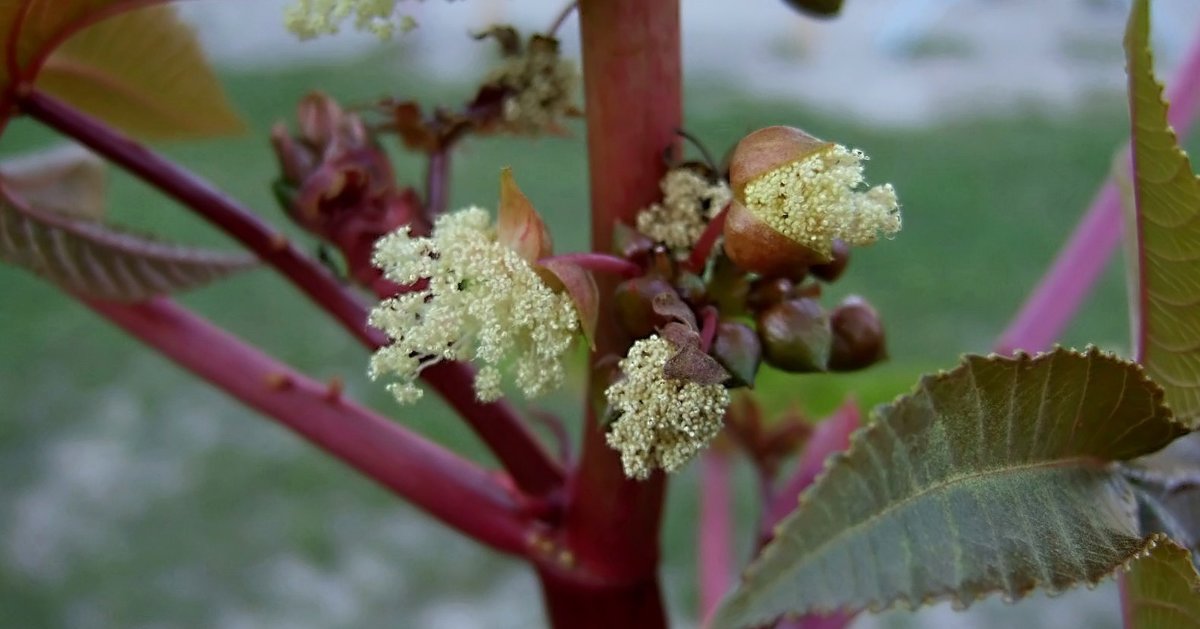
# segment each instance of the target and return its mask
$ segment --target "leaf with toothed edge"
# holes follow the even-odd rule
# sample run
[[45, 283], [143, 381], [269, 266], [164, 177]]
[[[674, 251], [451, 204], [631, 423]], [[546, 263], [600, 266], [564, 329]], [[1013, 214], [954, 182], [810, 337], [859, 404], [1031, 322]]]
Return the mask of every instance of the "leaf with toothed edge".
[[774, 539], [747, 571], [742, 584], [720, 608], [713, 627], [752, 627], [785, 614], [885, 608], [901, 603], [911, 606], [948, 598], [963, 606], [996, 592], [1015, 600], [1038, 587], [1054, 591], [1099, 581], [1146, 551], [1153, 542], [1140, 532], [1133, 489], [1114, 464], [1154, 452], [1186, 432], [1162, 403], [1162, 392], [1136, 365], [1092, 349], [1084, 353], [1060, 349], [1034, 357], [968, 357], [956, 369], [923, 378], [913, 392], [877, 409], [873, 423], [855, 433], [848, 450], [829, 459], [821, 476], [800, 498], [799, 505], [780, 525]]
[[141, 301], [156, 295], [179, 292], [197, 287], [254, 265], [256, 260], [248, 256], [219, 253], [170, 245], [114, 230], [99, 223], [70, 217], [54, 211], [30, 206], [16, 196], [7, 184], [0, 183], [0, 260], [29, 270], [68, 291], [88, 297], [114, 301]]
[[1166, 401], [1180, 420], [1195, 428], [1200, 427], [1200, 252], [1200, 183], [1167, 120], [1167, 109], [1160, 84], [1155, 80], [1149, 42], [1149, 10], [1146, 0], [1139, 0], [1133, 6], [1125, 40], [1129, 78], [1129, 93], [1132, 125], [1137, 247], [1137, 255], [1129, 258], [1138, 266], [1136, 276], [1140, 279], [1133, 314], [1138, 355], [1150, 376], [1164, 387]]
[[1123, 601], [1126, 619], [1125, 629], [1183, 629], [1200, 626], [1200, 578], [1187, 550], [1164, 538], [1159, 538], [1148, 556], [1133, 563], [1128, 574]]

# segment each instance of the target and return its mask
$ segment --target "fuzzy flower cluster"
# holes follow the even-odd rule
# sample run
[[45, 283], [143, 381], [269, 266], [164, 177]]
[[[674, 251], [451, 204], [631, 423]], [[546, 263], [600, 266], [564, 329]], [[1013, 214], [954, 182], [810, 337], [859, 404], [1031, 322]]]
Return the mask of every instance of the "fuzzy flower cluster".
[[492, 70], [485, 79], [485, 83], [502, 86], [512, 92], [505, 100], [503, 113], [505, 124], [514, 131], [521, 133], [535, 133], [554, 128], [560, 118], [575, 111], [572, 96], [578, 82], [578, 71], [573, 63], [561, 57], [557, 40], [547, 37], [534, 36], [521, 52], [506, 57], [499, 66]]
[[866, 158], [862, 152], [839, 145], [833, 145], [750, 181], [744, 188], [745, 205], [752, 213], [779, 232], [825, 256], [830, 255], [833, 240], [839, 238], [852, 245], [872, 244], [880, 233], [890, 237], [900, 230], [901, 220], [896, 193], [890, 183], [864, 190], [863, 162]]
[[403, 33], [415, 27], [415, 21], [408, 15], [396, 17], [392, 16], [399, 0], [296, 0], [285, 11], [285, 23], [288, 29], [302, 38], [309, 39], [325, 34], [333, 34], [337, 32], [344, 21], [353, 16], [355, 29], [370, 32], [384, 39], [390, 38], [398, 26]]
[[666, 339], [654, 335], [635, 342], [619, 365], [624, 377], [605, 391], [606, 398], [618, 417], [606, 437], [608, 445], [620, 451], [625, 474], [630, 478], [646, 479], [656, 467], [669, 472], [677, 470], [717, 435], [721, 428], [723, 415], [730, 402], [729, 393], [721, 384], [703, 385], [686, 380], [667, 378], [662, 368], [676, 350]]
[[638, 231], [664, 244], [676, 253], [684, 252], [692, 248], [700, 237], [708, 223], [730, 202], [732, 195], [730, 188], [723, 180], [712, 182], [694, 170], [687, 168], [673, 168], [660, 181], [663, 198], [662, 203], [655, 203], [639, 212], [636, 221]]
[[487, 211], [475, 207], [439, 217], [430, 238], [413, 238], [406, 227], [379, 240], [373, 260], [389, 280], [408, 286], [424, 280], [424, 287], [383, 301], [370, 315], [370, 324], [386, 332], [395, 342], [379, 350], [371, 359], [369, 372], [372, 379], [392, 373], [400, 379], [388, 387], [402, 404], [412, 402], [422, 395], [414, 382], [423, 368], [444, 360], [473, 360], [480, 364], [475, 383], [477, 399], [490, 402], [501, 397], [502, 368], [527, 397], [540, 395], [560, 385], [565, 374], [562, 359], [580, 325], [570, 297], [553, 291], [518, 253], [498, 242]]

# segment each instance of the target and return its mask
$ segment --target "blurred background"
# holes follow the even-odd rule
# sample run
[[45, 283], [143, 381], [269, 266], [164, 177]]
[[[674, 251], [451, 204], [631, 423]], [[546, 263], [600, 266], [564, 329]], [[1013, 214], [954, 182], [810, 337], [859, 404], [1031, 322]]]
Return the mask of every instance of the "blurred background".
[[[494, 555], [442, 528], [294, 437], [196, 382], [23, 271], [0, 269], [0, 627], [143, 628], [194, 627], [528, 627], [542, 624], [537, 584], [523, 565]], [[906, 391], [923, 371], [951, 366], [961, 352], [985, 352], [1025, 297], [1103, 180], [1127, 132], [1121, 40], [1127, 7], [1124, 0], [848, 0], [842, 17], [824, 22], [796, 16], [780, 0], [683, 0], [687, 128], [718, 154], [760, 125], [790, 124], [869, 153], [868, 180], [895, 183], [903, 204], [905, 228], [896, 239], [856, 253], [847, 276], [828, 292], [829, 304], [852, 292], [864, 295], [880, 309], [889, 331], [891, 361], [860, 375], [803, 378], [798, 387], [769, 377], [762, 390], [770, 406], [798, 404], [817, 419], [851, 392], [867, 407]], [[561, 7], [559, 0], [485, 0], [403, 3], [421, 26], [387, 45], [353, 32], [301, 44], [282, 29], [283, 0], [182, 2], [179, 6], [203, 39], [251, 131], [240, 137], [158, 147], [281, 225], [287, 224], [268, 191], [277, 169], [266, 138], [271, 123], [292, 117], [297, 99], [317, 88], [353, 105], [390, 95], [434, 104], [462, 102], [495, 56], [494, 44], [467, 37], [498, 20], [529, 30], [545, 29]], [[433, 400], [402, 410], [365, 377], [366, 354], [289, 287], [261, 269], [183, 297], [184, 302], [315, 376], [344, 378], [351, 394], [450, 447], [486, 461], [478, 442]], [[498, 168], [508, 164], [550, 225], [561, 252], [585, 247], [586, 165], [580, 126], [570, 138], [468, 141], [455, 162], [453, 204], [495, 205]], [[1117, 600], [1112, 584], [1010, 607], [992, 599], [958, 615], [946, 605], [860, 617], [855, 627], [1117, 627]], [[668, 600], [680, 627], [696, 624], [694, 561], [697, 475], [689, 468], [672, 483], [663, 539]], [[228, 246], [226, 238], [113, 169], [109, 212], [116, 222], [199, 245]], [[1094, 344], [1127, 354], [1128, 325], [1120, 259], [1116, 260], [1064, 338], [1066, 345]], [[1168, 78], [1200, 28], [1200, 2], [1155, 0], [1154, 26], [1160, 75]], [[29, 121], [17, 121], [0, 141], [0, 156], [7, 157], [56, 142]], [[748, 471], [740, 470], [741, 552], [747, 553], [756, 506]], [[575, 422], [577, 385], [541, 403]], [[423, 166], [397, 152], [397, 174], [404, 182], [419, 183]], [[574, 18], [561, 30], [569, 56], [578, 56]], [[299, 242], [316, 244], [288, 226]]]

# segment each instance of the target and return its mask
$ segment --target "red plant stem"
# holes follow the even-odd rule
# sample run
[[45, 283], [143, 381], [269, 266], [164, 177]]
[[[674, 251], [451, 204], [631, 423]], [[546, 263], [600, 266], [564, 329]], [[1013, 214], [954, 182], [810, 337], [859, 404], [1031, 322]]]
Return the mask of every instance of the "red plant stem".
[[524, 554], [528, 546], [528, 527], [518, 502], [497, 476], [344, 398], [328, 396], [329, 387], [309, 378], [163, 297], [132, 305], [81, 299], [84, 304], [176, 363], [259, 412], [271, 418], [452, 527], [492, 547], [508, 553]]
[[698, 571], [700, 590], [700, 615], [705, 625], [730, 587], [734, 576], [732, 506], [731, 477], [732, 468], [729, 454], [718, 448], [710, 448], [701, 459], [701, 484], [699, 492], [700, 506], [698, 552]]
[[625, 278], [638, 277], [644, 273], [642, 267], [626, 259], [611, 255], [602, 253], [585, 252], [556, 255], [539, 261], [552, 260], [569, 262], [590, 271], [610, 274]]
[[[637, 210], [658, 199], [658, 182], [665, 172], [662, 151], [676, 142], [675, 129], [681, 126], [682, 102], [679, 0], [582, 0], [579, 8], [582, 39], [592, 218], [592, 251], [611, 251], [614, 227], [619, 221], [632, 226]], [[665, 627], [666, 621], [656, 575], [659, 558], [658, 540], [665, 481], [661, 472], [642, 482], [626, 479], [617, 452], [606, 445], [597, 410], [590, 401], [600, 399], [607, 382], [598, 361], [625, 353], [631, 340], [616, 325], [612, 297], [616, 277], [600, 276], [600, 312], [589, 392], [579, 470], [568, 482], [569, 498], [565, 521], [565, 542], [574, 555], [577, 573], [591, 576], [591, 580], [575, 582], [545, 571], [540, 572], [551, 621], [558, 627]]]
[[774, 528], [784, 517], [796, 509], [798, 498], [812, 483], [823, 470], [826, 459], [832, 454], [849, 448], [850, 436], [860, 426], [860, 414], [857, 403], [853, 400], [848, 400], [829, 417], [817, 424], [808, 439], [792, 474], [765, 505], [760, 532], [760, 546], [774, 537]]
[[[385, 335], [367, 325], [367, 310], [361, 301], [326, 270], [320, 263], [304, 254], [280, 233], [212, 185], [94, 119], [35, 89], [19, 103], [23, 111], [50, 127], [79, 141], [186, 206], [236, 239], [284, 276], [367, 347], [373, 350], [389, 342]], [[542, 495], [561, 487], [564, 475], [560, 465], [551, 457], [510, 405], [502, 402], [485, 404], [476, 401], [473, 394], [473, 369], [460, 363], [442, 363], [421, 372], [423, 380], [443, 397], [473, 428], [511, 474], [521, 489], [534, 495]]]
[[700, 349], [707, 353], [711, 348], [715, 338], [719, 321], [719, 313], [715, 306], [707, 305], [700, 310], [701, 321], [700, 338]]
[[[1041, 351], [1049, 348], [1073, 317], [1088, 295], [1119, 243], [1123, 229], [1122, 200], [1116, 184], [1110, 180], [1104, 183], [1091, 205], [1044, 276], [995, 344], [995, 351], [1008, 355], [1016, 350]], [[1177, 71], [1168, 93], [1168, 100], [1172, 105], [1168, 113], [1169, 121], [1181, 138], [1187, 135], [1200, 107], [1200, 33], [1195, 38], [1186, 60]]]
[[713, 248], [723, 231], [723, 227], [728, 213], [729, 206], [727, 204], [708, 224], [695, 245], [686, 263], [687, 269], [695, 273], [703, 272]]
[[429, 154], [427, 168], [424, 204], [425, 217], [429, 225], [433, 224], [437, 217], [447, 211], [449, 201], [450, 171], [451, 156], [448, 148], [442, 148]]
[[[796, 509], [799, 496], [811, 485], [824, 469], [826, 459], [832, 454], [843, 451], [849, 447], [851, 434], [860, 426], [860, 414], [857, 403], [853, 400], [847, 400], [835, 413], [817, 425], [808, 440], [793, 473], [765, 504], [759, 532], [758, 549], [766, 545], [775, 535], [775, 528], [783, 518]], [[774, 629], [843, 629], [854, 620], [856, 613], [836, 612], [829, 614], [807, 614], [794, 619], [786, 619], [779, 622]]]

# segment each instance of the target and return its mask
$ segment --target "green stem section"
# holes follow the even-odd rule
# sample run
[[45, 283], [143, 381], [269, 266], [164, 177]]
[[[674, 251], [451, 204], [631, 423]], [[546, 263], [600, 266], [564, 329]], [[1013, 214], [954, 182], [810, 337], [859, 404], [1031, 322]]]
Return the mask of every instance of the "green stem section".
[[[583, 0], [579, 6], [582, 35], [592, 214], [593, 252], [610, 252], [615, 223], [633, 224], [636, 211], [659, 198], [658, 181], [664, 175], [663, 150], [678, 141], [674, 131], [682, 125], [682, 104], [679, 4], [677, 0]], [[541, 571], [551, 622], [558, 627], [624, 626], [661, 627], [666, 625], [657, 578], [660, 520], [665, 486], [661, 473], [642, 483], [625, 478], [617, 452], [607, 446], [597, 410], [589, 403], [579, 470], [569, 481], [569, 502], [566, 514], [564, 540], [574, 557], [571, 571]], [[631, 341], [614, 323], [612, 296], [616, 278], [600, 276], [601, 307], [593, 363], [607, 356], [623, 356]], [[593, 369], [588, 400], [597, 400], [608, 385], [603, 369]]]

